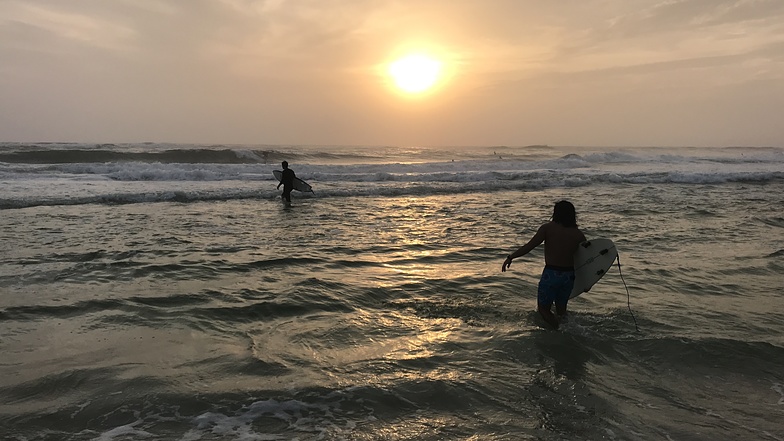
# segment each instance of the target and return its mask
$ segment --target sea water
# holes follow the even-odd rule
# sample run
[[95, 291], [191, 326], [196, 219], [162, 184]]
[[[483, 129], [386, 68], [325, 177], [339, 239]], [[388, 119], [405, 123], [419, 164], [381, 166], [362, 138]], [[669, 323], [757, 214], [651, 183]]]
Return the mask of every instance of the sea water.
[[[221, 146], [149, 144], [5, 144], [0, 144], [0, 438], [11, 440], [532, 440], [784, 440], [784, 148], [572, 148], [547, 146], [432, 148], [316, 146]], [[506, 255], [527, 241], [562, 198], [574, 202], [585, 236], [613, 239], [621, 259], [592, 290], [569, 302], [570, 318], [558, 331], [550, 330], [536, 313], [536, 287], [544, 260], [541, 248], [515, 261], [507, 273], [499, 271]], [[292, 205], [282, 205], [272, 172], [283, 159], [315, 192], [293, 194]]]

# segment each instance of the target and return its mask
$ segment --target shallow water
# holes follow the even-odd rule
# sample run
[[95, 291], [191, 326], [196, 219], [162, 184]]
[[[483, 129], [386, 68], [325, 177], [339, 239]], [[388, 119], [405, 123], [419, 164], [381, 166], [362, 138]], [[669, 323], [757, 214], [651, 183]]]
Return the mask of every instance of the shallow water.
[[[352, 196], [337, 183], [322, 183], [305, 175], [318, 193], [296, 195], [290, 208], [266, 195], [126, 203], [42, 204], [2, 211], [0, 273], [0, 424], [6, 440], [238, 439], [465, 440], [623, 440], [784, 439], [784, 302], [781, 295], [784, 270], [784, 183], [780, 180], [703, 183], [608, 183], [505, 190], [490, 184], [488, 191], [422, 192], [397, 181], [381, 193]], [[615, 266], [590, 292], [570, 301], [570, 320], [558, 331], [548, 330], [535, 312], [535, 291], [542, 264], [541, 249], [515, 261], [508, 273], [499, 272], [504, 256], [527, 240], [549, 216], [553, 202], [567, 197], [575, 204], [586, 236], [613, 238], [620, 252], [621, 272]], [[220, 195], [238, 188], [219, 180]], [[143, 185], [171, 185], [157, 180]]]

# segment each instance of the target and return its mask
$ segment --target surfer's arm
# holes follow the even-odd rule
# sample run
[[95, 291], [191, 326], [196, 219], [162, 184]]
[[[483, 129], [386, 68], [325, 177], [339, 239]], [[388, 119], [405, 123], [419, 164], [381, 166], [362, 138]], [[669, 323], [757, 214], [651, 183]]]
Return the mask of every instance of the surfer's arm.
[[507, 268], [511, 265], [513, 259], [523, 256], [527, 254], [543, 242], [544, 242], [545, 236], [546, 225], [542, 225], [538, 230], [536, 234], [529, 240], [529, 242], [522, 246], [512, 253], [508, 255], [502, 266], [502, 272], [505, 272]]

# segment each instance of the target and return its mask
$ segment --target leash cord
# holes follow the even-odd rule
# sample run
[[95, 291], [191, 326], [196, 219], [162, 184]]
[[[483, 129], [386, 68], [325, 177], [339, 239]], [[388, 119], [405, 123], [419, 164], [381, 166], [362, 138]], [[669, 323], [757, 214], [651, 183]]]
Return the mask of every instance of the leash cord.
[[630, 295], [629, 289], [622, 275], [620, 259], [620, 254], [618, 254], [616, 258], [620, 276], [627, 293], [627, 306], [634, 323], [636, 331], [640, 332], [635, 316], [631, 308]]

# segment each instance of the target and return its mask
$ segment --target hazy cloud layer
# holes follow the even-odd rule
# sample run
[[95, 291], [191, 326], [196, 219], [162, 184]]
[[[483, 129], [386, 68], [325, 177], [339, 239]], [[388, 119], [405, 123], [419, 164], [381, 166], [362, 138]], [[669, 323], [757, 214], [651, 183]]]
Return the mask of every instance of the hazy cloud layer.
[[[369, 2], [345, 0], [187, 0], [81, 0], [0, 0], [0, 141], [159, 141], [213, 143], [520, 145], [540, 143], [562, 145], [784, 145], [784, 129], [779, 121], [784, 109], [784, 3], [780, 0], [567, 0], [557, 2], [505, 0], [483, 2], [455, 0]], [[449, 80], [433, 94], [417, 99], [406, 98], [390, 89], [382, 65], [409, 49], [427, 50], [445, 61]]]

